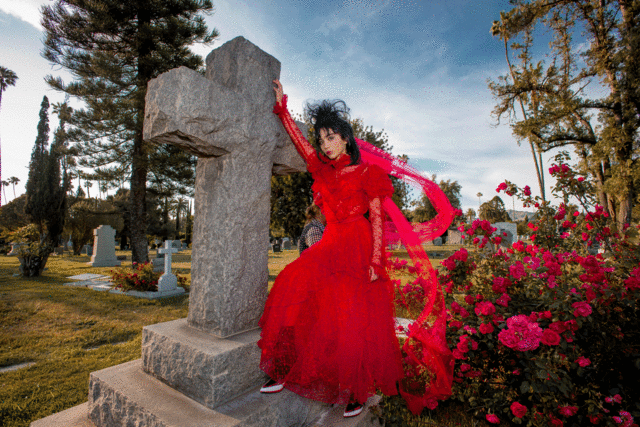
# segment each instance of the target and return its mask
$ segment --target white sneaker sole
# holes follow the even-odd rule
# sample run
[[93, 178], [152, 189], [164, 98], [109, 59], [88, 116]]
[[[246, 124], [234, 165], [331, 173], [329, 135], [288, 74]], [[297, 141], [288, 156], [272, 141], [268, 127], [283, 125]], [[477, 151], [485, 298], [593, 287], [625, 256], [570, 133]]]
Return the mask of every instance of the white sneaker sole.
[[264, 386], [260, 389], [260, 392], [263, 393], [275, 393], [280, 392], [284, 388], [283, 384], [275, 384], [273, 385], [268, 387]]
[[345, 411], [344, 414], [344, 418], [347, 418], [356, 416], [363, 412], [363, 406], [360, 407], [352, 411], [348, 412]]

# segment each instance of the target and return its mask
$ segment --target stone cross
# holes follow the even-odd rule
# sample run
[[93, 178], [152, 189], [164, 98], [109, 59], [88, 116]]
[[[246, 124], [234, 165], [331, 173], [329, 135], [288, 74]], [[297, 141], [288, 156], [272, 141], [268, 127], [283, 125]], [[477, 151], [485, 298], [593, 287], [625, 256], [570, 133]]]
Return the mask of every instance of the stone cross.
[[175, 290], [177, 286], [177, 278], [171, 271], [171, 267], [172, 255], [170, 254], [179, 252], [178, 249], [172, 247], [172, 241], [166, 240], [164, 248], [158, 249], [158, 253], [164, 254], [164, 274], [159, 278], [158, 285], [158, 292], [163, 292]]
[[270, 179], [273, 174], [284, 174], [306, 170], [305, 163], [295, 149], [279, 120], [272, 112], [275, 100], [272, 81], [280, 76], [280, 62], [242, 37], [237, 37], [214, 50], [206, 57], [206, 76], [184, 67], [171, 70], [150, 81], [147, 89], [143, 139], [153, 143], [168, 143], [181, 147], [197, 156], [190, 300], [188, 319], [189, 326], [221, 337], [226, 337], [256, 328], [266, 300], [268, 276], [268, 253], [265, 249], [269, 238], [270, 208]]

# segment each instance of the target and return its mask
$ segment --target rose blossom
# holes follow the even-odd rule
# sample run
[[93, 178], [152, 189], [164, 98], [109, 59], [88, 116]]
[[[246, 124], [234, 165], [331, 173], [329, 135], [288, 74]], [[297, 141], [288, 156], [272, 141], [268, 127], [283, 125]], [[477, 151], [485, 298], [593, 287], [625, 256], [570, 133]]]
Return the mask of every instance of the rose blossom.
[[576, 361], [576, 362], [579, 366], [584, 367], [589, 366], [591, 363], [590, 359], [580, 356]]
[[506, 292], [508, 286], [509, 286], [513, 283], [508, 279], [500, 277], [495, 277], [493, 280], [492, 286], [492, 290], [496, 293], [502, 293]]
[[486, 420], [491, 423], [495, 424], [499, 424], [500, 422], [499, 418], [494, 414], [487, 414], [486, 416]]
[[567, 405], [565, 406], [558, 406], [559, 412], [561, 414], [565, 416], [572, 416], [576, 414], [578, 410], [578, 408], [574, 406], [571, 406]]
[[495, 306], [489, 301], [484, 301], [478, 303], [475, 308], [475, 312], [478, 316], [482, 315], [487, 316], [494, 314], [496, 311]]
[[543, 332], [541, 340], [542, 344], [549, 345], [559, 345], [561, 341], [561, 337], [558, 333], [551, 329], [545, 329]]
[[574, 310], [574, 316], [576, 317], [583, 316], [581, 317], [586, 317], [592, 313], [592, 309], [590, 305], [586, 302], [583, 301], [572, 303], [572, 307], [576, 310]]
[[525, 415], [527, 411], [527, 407], [517, 402], [513, 402], [510, 407], [511, 410], [515, 417], [520, 418], [521, 418]]
[[539, 347], [541, 337], [543, 333], [542, 329], [536, 322], [532, 322], [526, 315], [517, 315], [507, 319], [507, 329], [503, 329], [498, 336], [501, 343], [510, 348], [520, 351], [526, 351], [533, 350]]
[[504, 307], [508, 307], [508, 304], [511, 299], [511, 298], [508, 294], [504, 293], [496, 300], [496, 304], [500, 305]]
[[488, 334], [493, 332], [494, 330], [494, 326], [491, 324], [486, 324], [484, 323], [480, 325], [479, 328], [480, 333], [484, 334]]

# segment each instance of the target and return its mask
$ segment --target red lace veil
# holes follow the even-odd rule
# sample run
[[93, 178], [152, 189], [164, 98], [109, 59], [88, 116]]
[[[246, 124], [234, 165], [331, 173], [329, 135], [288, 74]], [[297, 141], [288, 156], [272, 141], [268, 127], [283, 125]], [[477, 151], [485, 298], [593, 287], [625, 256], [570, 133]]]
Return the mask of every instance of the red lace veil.
[[400, 386], [400, 392], [413, 414], [419, 414], [426, 405], [433, 410], [437, 400], [447, 399], [451, 394], [454, 360], [446, 341], [446, 311], [442, 291], [434, 270], [421, 244], [430, 241], [444, 233], [448, 228], [454, 217], [454, 210], [444, 193], [437, 184], [425, 178], [416, 170], [403, 161], [360, 139], [356, 139], [363, 162], [378, 165], [386, 172], [414, 186], [419, 186], [429, 199], [438, 214], [434, 219], [412, 226], [390, 197], [382, 201], [383, 210], [391, 220], [384, 223], [384, 239], [387, 243], [402, 241], [415, 267], [418, 279], [423, 285], [425, 293], [425, 306], [418, 318], [408, 327], [407, 336], [403, 349], [408, 358], [407, 362], [416, 367], [416, 372], [422, 372], [421, 365], [429, 371], [420, 375], [427, 375], [427, 387], [424, 389], [424, 381], [414, 377], [405, 377]]

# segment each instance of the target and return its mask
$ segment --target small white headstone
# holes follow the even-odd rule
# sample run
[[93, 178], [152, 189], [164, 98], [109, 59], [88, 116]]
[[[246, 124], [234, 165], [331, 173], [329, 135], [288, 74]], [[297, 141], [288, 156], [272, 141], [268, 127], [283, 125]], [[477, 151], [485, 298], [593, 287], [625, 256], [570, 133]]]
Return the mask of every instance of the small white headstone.
[[120, 266], [121, 262], [117, 260], [115, 252], [115, 243], [114, 238], [115, 234], [115, 230], [108, 225], [102, 225], [94, 230], [94, 238], [93, 253], [91, 260], [88, 264], [95, 267], [101, 267]]
[[171, 247], [178, 250], [178, 252], [181, 251], [182, 247], [182, 244], [180, 240], [174, 240], [169, 242], [171, 242]]
[[164, 254], [164, 274], [159, 278], [158, 285], [158, 292], [167, 292], [175, 290], [177, 287], [177, 277], [171, 273], [171, 261], [172, 253], [177, 253], [178, 249], [172, 247], [171, 241], [165, 241], [164, 248], [158, 249], [158, 253]]
[[436, 237], [433, 241], [433, 245], [436, 246], [442, 246], [443, 242], [441, 237]]

